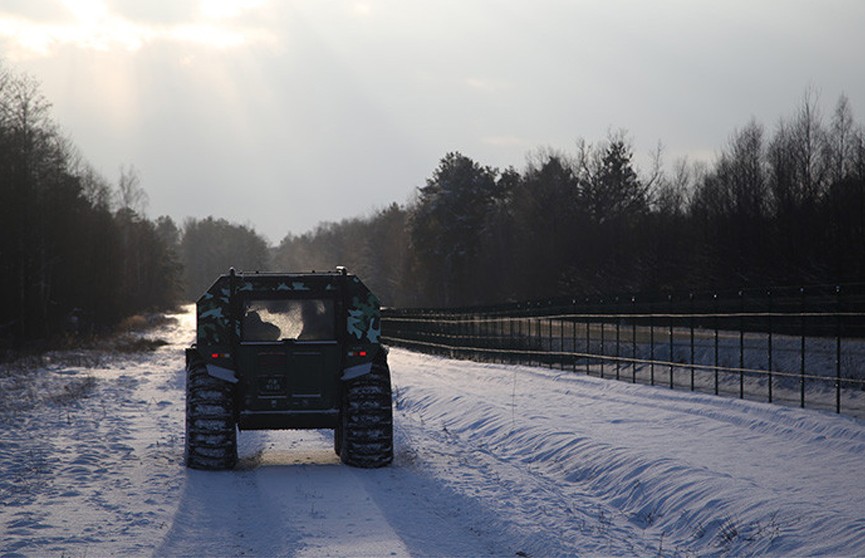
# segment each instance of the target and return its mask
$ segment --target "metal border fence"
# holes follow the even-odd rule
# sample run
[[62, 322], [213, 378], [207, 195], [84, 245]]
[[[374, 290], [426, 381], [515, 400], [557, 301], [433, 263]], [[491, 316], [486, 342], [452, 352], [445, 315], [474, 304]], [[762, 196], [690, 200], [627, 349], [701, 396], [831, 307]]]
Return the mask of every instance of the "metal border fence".
[[614, 379], [804, 407], [826, 409], [856, 416], [865, 416], [865, 284], [820, 286], [724, 292], [537, 300], [492, 306], [448, 309], [384, 309], [382, 318], [383, 340], [389, 344], [455, 358], [546, 367]]

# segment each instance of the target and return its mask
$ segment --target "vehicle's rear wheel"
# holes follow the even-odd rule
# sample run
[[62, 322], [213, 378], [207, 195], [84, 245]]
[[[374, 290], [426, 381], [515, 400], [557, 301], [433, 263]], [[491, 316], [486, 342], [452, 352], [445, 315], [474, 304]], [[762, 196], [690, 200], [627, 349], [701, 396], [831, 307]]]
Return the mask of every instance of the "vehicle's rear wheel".
[[194, 469], [221, 470], [233, 468], [237, 461], [237, 433], [234, 409], [234, 384], [209, 376], [203, 362], [190, 362], [187, 371], [186, 394], [186, 425], [185, 458], [186, 466]]
[[391, 386], [386, 350], [382, 347], [374, 361], [370, 373], [346, 382], [343, 391], [340, 422], [335, 434], [338, 439], [334, 444], [342, 462], [355, 467], [370, 468], [382, 467], [393, 461], [393, 423]]

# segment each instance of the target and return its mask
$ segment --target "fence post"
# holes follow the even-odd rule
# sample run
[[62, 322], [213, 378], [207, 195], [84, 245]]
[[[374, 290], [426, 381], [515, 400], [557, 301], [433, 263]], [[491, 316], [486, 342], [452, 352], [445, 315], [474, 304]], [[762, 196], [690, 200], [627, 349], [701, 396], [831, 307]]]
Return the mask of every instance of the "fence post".
[[616, 296], [614, 310], [616, 314], [616, 379], [620, 381], [620, 336], [621, 314], [620, 299]]
[[[537, 366], [540, 367], [544, 365], [544, 359], [543, 355], [544, 343], [543, 320], [540, 316], [535, 317], [539, 321], [535, 325], [535, 335], [537, 338], [534, 345], [541, 348], [541, 350], [535, 352], [539, 353], [536, 356], [538, 360]], [[534, 312], [539, 312], [542, 304], [539, 302]]]
[[[603, 318], [600, 320], [601, 330], [601, 346], [600, 373], [600, 377], [603, 378], [605, 377], [605, 363], [606, 359], [604, 357], [606, 356], [605, 337], [605, 321]], [[602, 312], [604, 302], [602, 298], [599, 302], [599, 308]]]
[[[522, 324], [523, 320], [520, 311], [521, 306], [519, 303], [517, 306], [516, 318], [517, 328], [517, 338], [518, 342], [516, 346], [518, 351], [522, 350], [523, 342], [523, 328]], [[522, 352], [517, 352], [515, 355], [517, 364], [523, 364], [523, 360], [524, 356]]]
[[[551, 353], [549, 356], [549, 368], [552, 369], [554, 368], [554, 363], [556, 359], [553, 354], [553, 320], [552, 316], [548, 316], [549, 336], [549, 352]], [[548, 312], [552, 309], [548, 308]]]
[[654, 333], [655, 321], [655, 313], [653, 311], [649, 313], [650, 337], [650, 385], [655, 386], [655, 367], [654, 363], [655, 359], [655, 337]]
[[767, 290], [768, 306], [768, 402], [773, 403], [773, 375], [772, 371], [773, 367], [773, 317], [772, 290]]
[[[513, 312], [513, 313], [508, 321], [508, 328], [512, 334], [508, 340], [508, 346], [514, 349], [519, 350], [520, 346], [518, 338], [514, 336], [514, 322], [516, 322], [519, 312]], [[512, 365], [514, 362], [518, 362], [519, 355], [511, 350], [511, 354], [508, 356], [508, 360]]]
[[669, 385], [670, 389], [674, 389], [674, 338], [673, 315], [673, 297], [672, 294], [668, 295], [669, 305], [669, 338], [670, 352], [669, 357], [670, 361], [669, 376]]
[[504, 364], [505, 360], [503, 352], [505, 345], [504, 340], [505, 336], [504, 329], [504, 320], [503, 309], [496, 313], [495, 329], [496, 333], [494, 343], [494, 347], [500, 363]]
[[836, 294], [836, 356], [835, 360], [836, 372], [836, 413], [841, 413], [841, 347], [842, 325], [842, 301], [841, 286], [837, 285], [835, 290]]
[[739, 290], [740, 308], [740, 342], [739, 346], [740, 352], [739, 364], [740, 372], [740, 383], [739, 398], [744, 400], [744, 290]]
[[806, 359], [805, 355], [806, 347], [805, 307], [805, 290], [804, 287], [800, 289], [800, 325], [801, 331], [800, 354], [800, 407], [805, 408], [805, 377]]
[[470, 322], [471, 342], [471, 346], [474, 347], [474, 360], [476, 361], [482, 357], [483, 353], [480, 349], [483, 348], [480, 328], [479, 315], [477, 311], [472, 311], [469, 315]]
[[496, 339], [496, 322], [492, 319], [492, 312], [489, 310], [479, 310], [478, 313], [479, 322], [478, 326], [482, 337], [481, 342], [481, 346], [484, 350], [484, 354], [485, 362], [496, 362], [496, 355], [495, 351]]
[[476, 330], [477, 334], [476, 345], [480, 350], [478, 355], [485, 360], [482, 361], [487, 362], [489, 354], [484, 349], [489, 349], [489, 339], [488, 333], [486, 330], [486, 323], [483, 318], [484, 314], [479, 308], [474, 314], [476, 322]]
[[[586, 332], [586, 347], [585, 352], [587, 356], [585, 362], [586, 370], [586, 374], [590, 376], [590, 364], [588, 356], [591, 351], [590, 343], [591, 343], [590, 323], [588, 317], [585, 318]], [[589, 298], [586, 298], [585, 314], [588, 314], [589, 308]]]
[[690, 330], [690, 366], [690, 390], [695, 392], [695, 369], [694, 365], [695, 361], [695, 334], [694, 311], [694, 294], [689, 292], [690, 310], [690, 318], [689, 322]]
[[462, 333], [462, 337], [459, 349], [461, 353], [460, 358], [464, 358], [471, 359], [474, 352], [469, 348], [473, 346], [474, 324], [471, 316], [472, 315], [465, 310], [461, 310], [461, 319], [463, 324]]
[[454, 326], [454, 338], [451, 344], [451, 358], [462, 358], [460, 348], [464, 346], [465, 332], [465, 324], [460, 313], [451, 312], [450, 314], [451, 318], [455, 321]]
[[559, 332], [560, 344], [559, 351], [560, 355], [558, 358], [560, 364], [559, 369], [564, 371], [565, 365], [565, 355], [564, 357], [565, 350], [564, 337], [565, 339], [564, 328], [565, 320], [560, 316], [564, 315], [563, 309], [559, 306], [557, 314], [559, 315], [558, 321], [559, 325]]
[[636, 383], [637, 366], [636, 357], [637, 344], [636, 307], [636, 296], [631, 296], [632, 310], [632, 314], [631, 318], [632, 324], [632, 364], [631, 362], [632, 370], [632, 383]]
[[573, 316], [571, 321], [572, 325], [572, 351], [573, 355], [572, 360], [572, 372], [576, 373], [577, 365], [577, 331], [577, 306], [576, 299], [572, 299], [572, 316]]
[[718, 370], [719, 362], [719, 323], [718, 325], [719, 315], [718, 296], [716, 292], [713, 294], [714, 306], [714, 380], [714, 394], [719, 395], [719, 368]]

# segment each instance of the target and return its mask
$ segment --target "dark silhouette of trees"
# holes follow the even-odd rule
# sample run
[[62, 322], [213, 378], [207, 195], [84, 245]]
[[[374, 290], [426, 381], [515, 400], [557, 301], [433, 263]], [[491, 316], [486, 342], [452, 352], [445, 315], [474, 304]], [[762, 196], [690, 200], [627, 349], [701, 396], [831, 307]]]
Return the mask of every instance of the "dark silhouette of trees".
[[[40, 94], [38, 84], [30, 77], [16, 75], [0, 66], [0, 342], [6, 345], [53, 337], [70, 330], [106, 328], [127, 314], [170, 306], [177, 300], [177, 269], [166, 268], [168, 246], [156, 235], [154, 226], [139, 213], [141, 205], [114, 206], [111, 186], [85, 163], [69, 140], [63, 137], [50, 118], [48, 101]], [[130, 200], [140, 202], [145, 198], [135, 171], [121, 171], [120, 198], [125, 188]]]
[[395, 206], [366, 218], [322, 225], [307, 235], [288, 236], [275, 252], [275, 266], [290, 269], [330, 269], [341, 263], [371, 280], [370, 285], [388, 304], [404, 306], [470, 305], [560, 296], [579, 297], [617, 293], [716, 290], [736, 290], [745, 287], [816, 283], [861, 282], [865, 277], [865, 129], [855, 121], [847, 97], [840, 97], [827, 125], [823, 120], [815, 93], [808, 92], [792, 116], [779, 122], [771, 131], [753, 119], [733, 132], [714, 163], [678, 161], [665, 173], [658, 148], [647, 174], [635, 167], [633, 149], [624, 132], [612, 133], [597, 145], [578, 140], [575, 155], [541, 149], [533, 154], [524, 170], [489, 168], [460, 153], [446, 153], [409, 206]]
[[732, 283], [749, 284], [755, 277], [765, 277], [764, 260], [768, 247], [765, 243], [769, 241], [768, 216], [769, 201], [762, 126], [753, 121], [734, 133], [715, 166], [698, 184], [693, 196], [691, 212], [698, 234], [699, 243], [698, 251], [704, 264], [701, 268], [702, 276], [696, 277], [695, 283], [709, 288]]
[[[576, 282], [570, 280], [574, 290], [590, 294], [611, 291], [634, 291], [644, 276], [645, 260], [649, 247], [646, 242], [645, 230], [650, 209], [650, 197], [659, 173], [655, 168], [648, 177], [640, 177], [634, 167], [632, 149], [623, 132], [608, 136], [606, 141], [594, 147], [587, 147], [583, 141], [579, 143], [578, 167], [580, 171], [580, 201], [588, 220], [588, 227], [583, 237], [590, 241], [582, 249], [589, 258], [583, 258], [581, 266], [574, 268], [572, 277], [583, 278]], [[591, 269], [591, 276], [585, 273]]]
[[[488, 207], [481, 236], [482, 248], [475, 261], [475, 267], [483, 285], [483, 295], [475, 302], [483, 302], [513, 300], [520, 286], [528, 280], [524, 258], [516, 255], [517, 249], [526, 245], [526, 239], [522, 237], [523, 233], [516, 221], [518, 213], [515, 208], [520, 191], [523, 187], [523, 178], [512, 166], [499, 173], [496, 185], [497, 189], [496, 196]], [[509, 278], [509, 280], [500, 280], [500, 278]]]
[[358, 274], [364, 281], [381, 299], [383, 304], [391, 306], [405, 306], [419, 304], [422, 300], [417, 289], [417, 282], [410, 272], [410, 265], [408, 212], [396, 203], [376, 212], [366, 219], [350, 219], [337, 223], [326, 223], [318, 226], [314, 231], [299, 236], [287, 235], [273, 252], [273, 268], [287, 271], [329, 271], [340, 265], [346, 266], [351, 272]]
[[579, 183], [572, 164], [564, 154], [541, 151], [529, 162], [521, 180], [513, 180], [514, 186], [509, 209], [506, 213], [510, 215], [514, 234], [510, 255], [515, 261], [514, 274], [511, 278], [513, 296], [532, 290], [543, 292], [555, 288], [570, 262], [565, 258], [571, 245], [580, 238], [579, 231], [583, 224], [583, 217], [578, 209]]
[[422, 297], [441, 305], [456, 305], [467, 304], [482, 297], [483, 281], [474, 274], [474, 264], [481, 251], [482, 232], [488, 215], [498, 196], [495, 170], [480, 165], [462, 154], [455, 152], [446, 155], [424, 187], [420, 188], [418, 200], [410, 218], [410, 239], [416, 266], [414, 276]]
[[633, 152], [622, 133], [609, 138], [606, 143], [594, 148], [586, 145], [582, 140], [579, 144], [580, 199], [589, 219], [598, 224], [613, 221], [638, 218], [649, 211], [649, 189], [651, 184], [640, 178], [633, 167]]
[[252, 227], [233, 224], [223, 219], [207, 218], [200, 220], [190, 218], [184, 223], [182, 238], [179, 244], [180, 257], [184, 271], [185, 299], [195, 300], [221, 275], [227, 273], [232, 266], [239, 271], [266, 271], [270, 269], [270, 254], [266, 240], [256, 233]]

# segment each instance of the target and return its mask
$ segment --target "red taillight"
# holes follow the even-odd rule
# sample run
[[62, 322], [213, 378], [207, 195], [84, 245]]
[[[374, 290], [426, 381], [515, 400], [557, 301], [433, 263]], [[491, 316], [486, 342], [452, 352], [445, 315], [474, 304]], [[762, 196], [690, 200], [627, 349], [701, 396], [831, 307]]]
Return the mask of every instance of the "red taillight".
[[218, 353], [212, 353], [211, 356], [212, 359], [216, 359], [220, 358], [221, 355]]
[[361, 350], [363, 351], [358, 351], [357, 355], [360, 357], [366, 357], [367, 355], [367, 351], [365, 351]]

